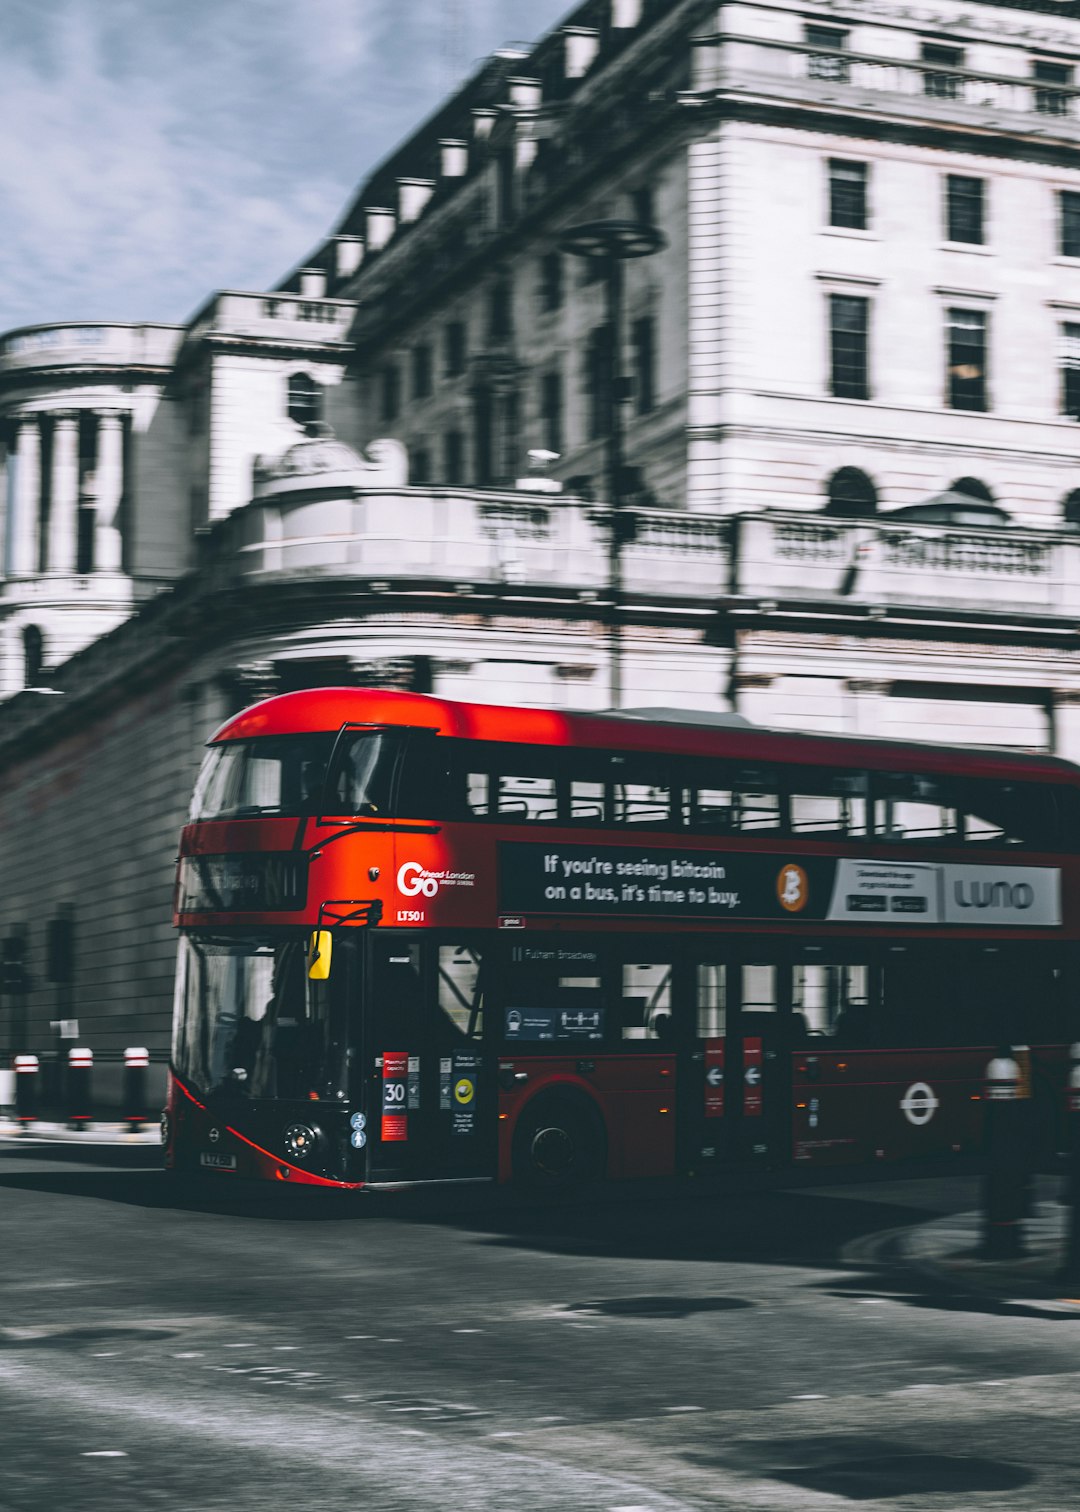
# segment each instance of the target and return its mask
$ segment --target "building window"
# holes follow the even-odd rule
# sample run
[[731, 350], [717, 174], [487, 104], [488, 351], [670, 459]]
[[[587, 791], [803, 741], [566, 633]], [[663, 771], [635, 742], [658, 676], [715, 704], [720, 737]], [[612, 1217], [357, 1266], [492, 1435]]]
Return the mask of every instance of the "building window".
[[414, 400], [429, 397], [432, 391], [432, 354], [430, 345], [422, 344], [412, 348], [412, 390]]
[[830, 392], [834, 397], [863, 400], [869, 399], [868, 368], [868, 343], [869, 299], [859, 296], [832, 294], [829, 298], [830, 330]]
[[995, 496], [988, 486], [980, 480], [969, 476], [963, 476], [951, 482], [947, 492], [961, 494], [968, 498], [991, 504], [996, 504]]
[[866, 230], [868, 221], [867, 198], [868, 165], [864, 163], [830, 158], [828, 166], [829, 172], [829, 225], [835, 227]]
[[447, 377], [459, 376], [464, 372], [466, 364], [467, 336], [465, 323], [461, 321], [453, 321], [448, 323], [445, 329], [445, 373]]
[[960, 97], [962, 79], [953, 71], [964, 68], [964, 50], [954, 46], [924, 42], [921, 48], [921, 57], [924, 65], [923, 76], [923, 92], [928, 97], [953, 100]]
[[646, 186], [642, 186], [632, 192], [630, 196], [632, 217], [637, 223], [650, 226], [654, 225], [654, 204], [652, 188]]
[[1080, 487], [1069, 492], [1062, 502], [1063, 516], [1065, 523], [1075, 526], [1080, 526]]
[[409, 460], [409, 479], [410, 485], [416, 485], [430, 483], [431, 479], [431, 456], [427, 447], [419, 446], [410, 449]]
[[516, 176], [514, 148], [510, 146], [499, 150], [496, 155], [496, 198], [497, 220], [499, 226], [508, 226], [515, 216], [516, 187]]
[[1064, 88], [1035, 88], [1034, 101], [1036, 112], [1048, 115], [1062, 116], [1070, 113], [1070, 94], [1067, 89], [1073, 83], [1073, 68], [1071, 64], [1053, 60], [1035, 59], [1032, 66], [1032, 77], [1041, 83], [1066, 87]]
[[555, 370], [542, 375], [540, 399], [542, 439], [543, 448], [549, 451], [561, 455], [563, 448], [563, 388], [561, 372]]
[[825, 513], [848, 518], [863, 518], [872, 516], [877, 513], [878, 497], [874, 483], [867, 474], [855, 467], [843, 467], [833, 474], [828, 481]]
[[76, 574], [87, 575], [94, 571], [95, 544], [97, 513], [96, 508], [80, 505], [77, 510], [76, 525], [77, 530], [76, 549]]
[[950, 408], [985, 412], [987, 408], [986, 357], [987, 351], [987, 317], [984, 311], [965, 309], [949, 309], [947, 313], [948, 351], [947, 386], [947, 402]]
[[464, 485], [465, 477], [464, 454], [464, 434], [459, 430], [452, 430], [445, 433], [443, 441], [444, 463], [444, 475], [447, 486], [460, 487]]
[[947, 241], [968, 244], [983, 244], [985, 210], [984, 179], [955, 175], [948, 175], [946, 181]]
[[837, 82], [846, 82], [849, 75], [849, 61], [843, 54], [847, 48], [848, 32], [839, 28], [809, 24], [805, 27], [805, 41], [810, 48], [828, 50], [811, 53], [807, 59], [807, 74], [809, 78]]
[[322, 385], [306, 373], [298, 372], [289, 375], [287, 387], [287, 416], [299, 425], [303, 426], [319, 421], [322, 413]]
[[1075, 419], [1080, 419], [1080, 323], [1065, 323], [1061, 326], [1060, 337], [1061, 390], [1062, 413]]
[[634, 399], [636, 414], [643, 415], [650, 413], [655, 407], [656, 388], [655, 371], [655, 320], [650, 314], [639, 318], [633, 322], [632, 335], [635, 368]]
[[593, 328], [585, 348], [583, 366], [583, 384], [587, 406], [587, 436], [589, 440], [601, 439], [609, 434], [611, 423], [610, 350], [608, 326], [604, 325]]
[[1073, 191], [1059, 191], [1059, 252], [1060, 256], [1080, 258], [1080, 193]]
[[497, 434], [495, 452], [495, 482], [510, 485], [521, 470], [523, 458], [520, 434], [520, 399], [517, 389], [510, 389], [498, 395], [496, 407]]
[[396, 365], [390, 365], [383, 369], [381, 377], [381, 417], [384, 422], [391, 422], [397, 419], [400, 409], [400, 374]]
[[22, 632], [24, 667], [24, 687], [32, 687], [39, 684], [44, 667], [44, 638], [41, 629], [35, 625], [27, 625]]
[[559, 309], [563, 301], [563, 266], [561, 253], [552, 252], [545, 255], [540, 262], [541, 277], [539, 287], [540, 305], [543, 312], [551, 312]]
[[501, 279], [491, 288], [489, 308], [489, 336], [492, 341], [502, 341], [510, 338], [513, 333], [512, 288], [508, 280]]

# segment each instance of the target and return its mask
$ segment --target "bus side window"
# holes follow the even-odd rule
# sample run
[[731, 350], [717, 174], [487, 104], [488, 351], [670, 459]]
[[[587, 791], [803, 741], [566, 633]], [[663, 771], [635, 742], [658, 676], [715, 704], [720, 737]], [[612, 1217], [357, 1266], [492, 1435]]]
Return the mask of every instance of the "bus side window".
[[825, 769], [810, 769], [804, 772], [792, 772], [789, 785], [790, 827], [792, 832], [812, 836], [865, 836], [867, 832], [866, 780], [864, 773], [832, 772]]
[[471, 771], [465, 774], [466, 787], [465, 794], [467, 813], [474, 817], [487, 817], [489, 813], [489, 792], [490, 782], [488, 773]]
[[603, 781], [592, 781], [572, 777], [569, 782], [569, 818], [572, 822], [602, 825], [606, 822], [608, 813], [607, 788]]
[[620, 1024], [622, 1040], [648, 1040], [670, 1042], [672, 1038], [672, 965], [668, 963], [624, 963], [621, 968]]
[[793, 969], [792, 992], [793, 1014], [801, 1016], [808, 1037], [828, 1037], [853, 1048], [875, 1044], [876, 1036], [869, 999], [869, 968], [864, 964], [813, 963], [796, 963]]
[[481, 1039], [483, 1029], [483, 982], [480, 953], [472, 946], [460, 944], [438, 946], [438, 1003], [445, 1021], [449, 1021], [457, 1035], [469, 1039]]
[[538, 822], [555, 823], [558, 817], [555, 775], [519, 776], [500, 774], [497, 778], [497, 812], [500, 817], [515, 818], [527, 823]]
[[735, 773], [735, 797], [734, 828], [743, 832], [779, 829], [781, 822], [780, 793], [777, 773], [769, 769], [747, 768]]
[[876, 835], [890, 840], [924, 841], [941, 840], [956, 836], [958, 831], [958, 818], [953, 795], [936, 777], [907, 773], [879, 773], [874, 777], [874, 830]]
[[681, 825], [681, 790], [674, 789], [664, 773], [653, 769], [655, 762], [642, 763], [633, 756], [614, 755], [611, 759], [611, 774], [613, 798], [613, 822], [618, 825], [650, 825], [667, 828]]
[[729, 788], [709, 787], [696, 787], [691, 790], [691, 810], [690, 827], [695, 830], [726, 833], [733, 828], [736, 808], [734, 792]]
[[718, 1038], [726, 1035], [727, 997], [727, 964], [719, 962], [700, 962], [696, 969], [696, 1034], [699, 1039]]

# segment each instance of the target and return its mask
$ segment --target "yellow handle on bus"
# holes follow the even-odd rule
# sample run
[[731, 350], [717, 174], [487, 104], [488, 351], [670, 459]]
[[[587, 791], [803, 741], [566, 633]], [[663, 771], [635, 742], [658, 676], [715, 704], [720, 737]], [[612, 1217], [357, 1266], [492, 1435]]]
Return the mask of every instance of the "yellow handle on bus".
[[311, 933], [308, 954], [308, 977], [312, 980], [320, 981], [329, 979], [331, 972], [332, 948], [332, 936], [330, 930], [318, 930]]

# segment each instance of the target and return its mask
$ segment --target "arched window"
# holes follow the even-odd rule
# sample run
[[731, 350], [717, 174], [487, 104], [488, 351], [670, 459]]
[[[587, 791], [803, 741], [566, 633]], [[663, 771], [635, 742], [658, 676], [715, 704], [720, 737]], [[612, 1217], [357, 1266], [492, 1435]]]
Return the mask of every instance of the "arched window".
[[322, 385], [304, 372], [297, 372], [289, 375], [287, 395], [287, 416], [301, 426], [321, 420], [322, 404]]
[[28, 625], [23, 630], [22, 635], [24, 662], [24, 687], [33, 687], [39, 683], [43, 669], [44, 653], [44, 640], [42, 632], [36, 625]]
[[876, 488], [870, 477], [858, 468], [844, 467], [833, 474], [827, 484], [828, 501], [825, 507], [825, 513], [839, 516], [862, 518], [873, 516], [877, 512], [878, 500]]
[[1080, 487], [1067, 494], [1062, 502], [1064, 521], [1070, 524], [1080, 526]]
[[984, 483], [977, 479], [969, 477], [962, 477], [949, 484], [949, 491], [963, 494], [969, 497], [989, 503], [996, 503], [995, 498], [992, 492]]

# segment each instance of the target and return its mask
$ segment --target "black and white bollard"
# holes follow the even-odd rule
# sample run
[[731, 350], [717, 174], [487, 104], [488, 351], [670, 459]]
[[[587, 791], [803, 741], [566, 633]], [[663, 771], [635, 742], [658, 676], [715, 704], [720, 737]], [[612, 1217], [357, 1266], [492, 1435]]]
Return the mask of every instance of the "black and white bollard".
[[91, 1103], [93, 1055], [89, 1047], [70, 1048], [68, 1056], [66, 1100], [68, 1126], [72, 1129], [85, 1126], [92, 1121], [92, 1107]]
[[984, 1145], [987, 1167], [984, 1189], [984, 1222], [982, 1252], [984, 1258], [996, 1260], [1017, 1258], [1025, 1252], [1022, 1221], [1028, 1209], [1028, 1167], [1026, 1106], [1021, 1097], [1021, 1067], [1008, 1046], [1004, 1046], [986, 1068], [984, 1101], [985, 1106]]
[[1068, 1163], [1064, 1198], [1068, 1211], [1065, 1253], [1059, 1275], [1061, 1280], [1069, 1282], [1080, 1281], [1080, 1043], [1074, 1043], [1070, 1051], [1071, 1065], [1066, 1088], [1066, 1150]]
[[16, 1121], [21, 1125], [27, 1125], [36, 1121], [38, 1114], [38, 1101], [39, 1061], [37, 1055], [27, 1054], [14, 1056]]
[[144, 1047], [127, 1047], [124, 1052], [124, 1116], [130, 1132], [138, 1132], [148, 1120], [147, 1105], [147, 1083], [149, 1063], [149, 1051]]

